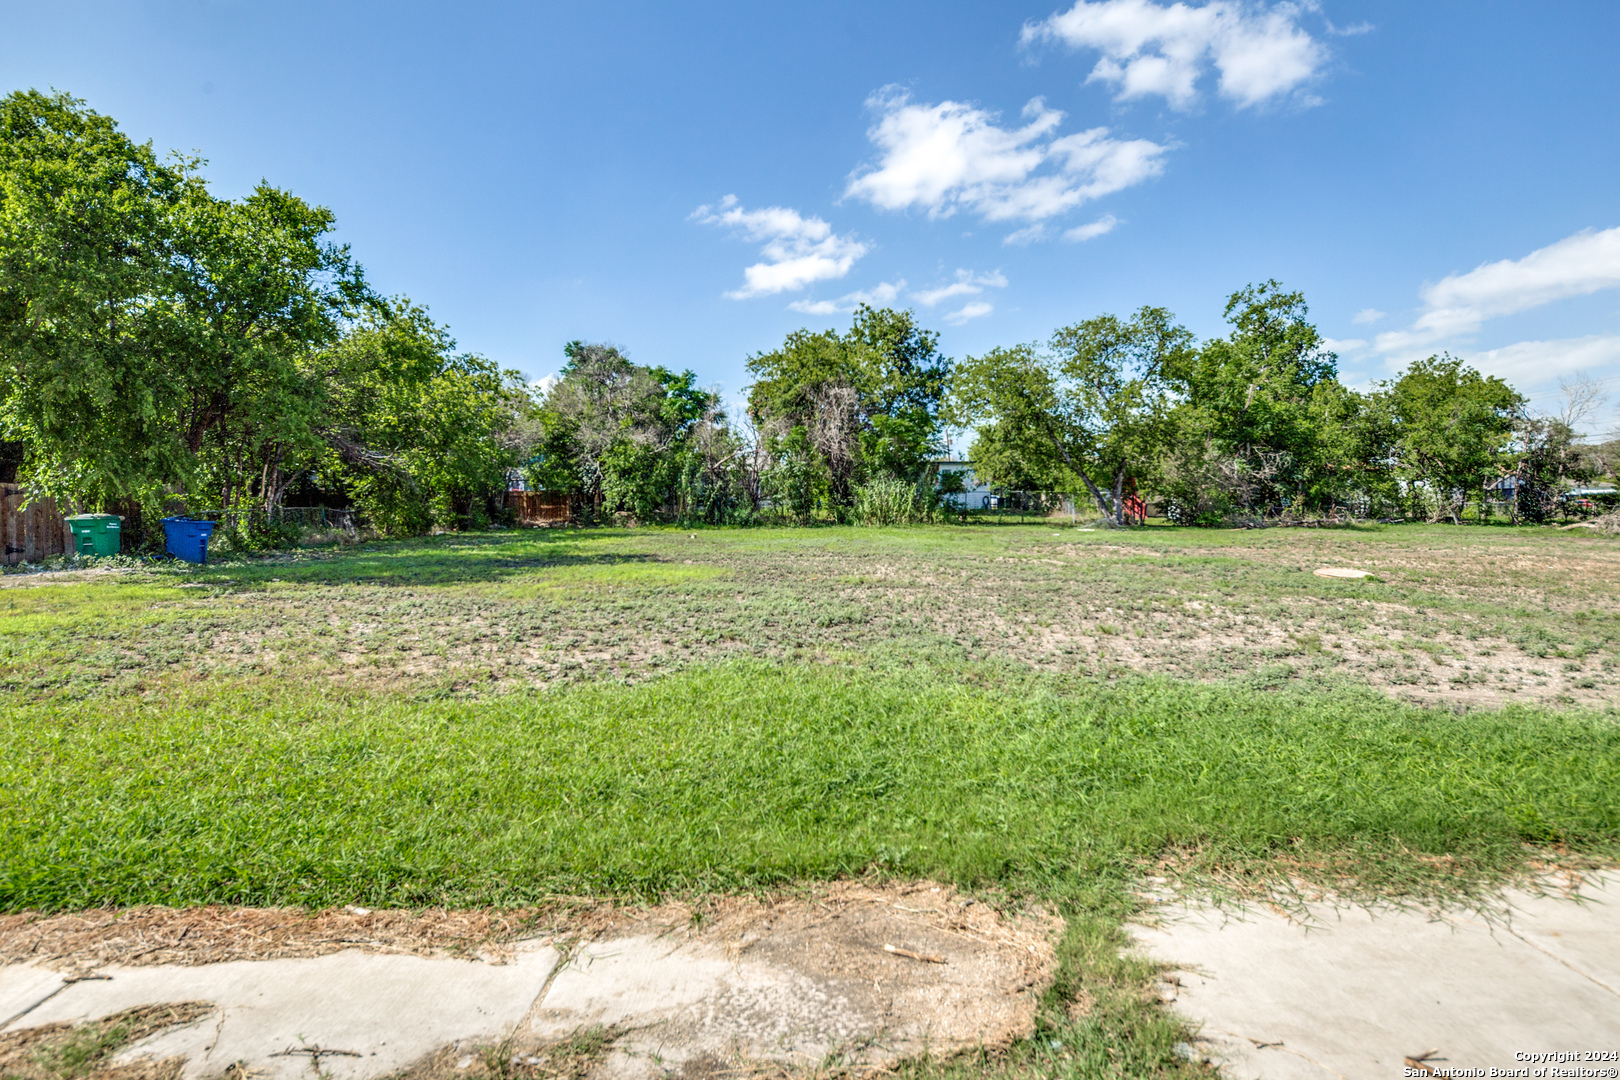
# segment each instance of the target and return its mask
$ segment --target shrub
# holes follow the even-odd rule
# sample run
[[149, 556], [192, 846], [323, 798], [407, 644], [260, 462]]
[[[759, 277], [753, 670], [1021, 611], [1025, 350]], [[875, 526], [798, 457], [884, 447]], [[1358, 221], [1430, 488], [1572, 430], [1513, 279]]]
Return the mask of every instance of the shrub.
[[926, 519], [929, 511], [916, 486], [903, 480], [891, 478], [880, 478], [858, 486], [855, 492], [854, 517], [862, 525], [879, 526], [914, 524]]

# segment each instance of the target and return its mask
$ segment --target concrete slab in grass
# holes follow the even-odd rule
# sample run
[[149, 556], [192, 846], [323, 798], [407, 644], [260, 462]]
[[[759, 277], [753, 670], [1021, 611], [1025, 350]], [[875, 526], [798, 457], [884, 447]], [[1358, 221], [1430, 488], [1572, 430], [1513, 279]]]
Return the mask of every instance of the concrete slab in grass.
[[1032, 1031], [1035, 1002], [1052, 969], [1051, 937], [1062, 924], [1048, 918], [1005, 919], [939, 888], [920, 889], [909, 895], [851, 885], [838, 887], [820, 904], [735, 902], [708, 914], [702, 930], [693, 928], [686, 913], [671, 911], [587, 944], [561, 968], [524, 1032], [539, 1042], [591, 1025], [616, 1025], [624, 1029], [606, 1066], [613, 1076], [660, 1076], [670, 1069], [690, 1075], [731, 1075], [762, 1062], [805, 1067], [827, 1062], [868, 1067], [917, 1054], [1005, 1044]]
[[1525, 1065], [1520, 1053], [1575, 1049], [1612, 1050], [1620, 1043], [1620, 874], [1593, 881], [1578, 899], [1513, 892], [1499, 917], [1315, 904], [1302, 916], [1261, 909], [1236, 910], [1168, 903], [1156, 908], [1154, 924], [1134, 927], [1133, 934], [1151, 957], [1177, 966], [1161, 986], [1174, 1008], [1201, 1028], [1198, 1049], [1230, 1077], [1289, 1080], [1405, 1075], [1406, 1059], [1437, 1050], [1430, 1064], [1437, 1069], [1513, 1069]]
[[[201, 1021], [159, 1034], [125, 1050], [122, 1059], [184, 1057], [186, 1078], [220, 1074], [230, 1063], [245, 1062], [264, 1080], [325, 1075], [337, 1078], [378, 1076], [404, 1068], [458, 1040], [495, 1043], [511, 1033], [526, 1015], [557, 963], [558, 953], [547, 945], [519, 949], [510, 963], [497, 965], [449, 958], [343, 952], [312, 958], [101, 969], [109, 978], [71, 984], [14, 1022], [9, 1031], [57, 1022], [95, 1019], [143, 1004], [190, 1001], [212, 1002], [217, 1009]], [[313, 1049], [340, 1052], [310, 1056]]]
[[61, 972], [31, 965], [0, 966], [0, 1031], [11, 1021], [27, 1014], [64, 988], [66, 976]]

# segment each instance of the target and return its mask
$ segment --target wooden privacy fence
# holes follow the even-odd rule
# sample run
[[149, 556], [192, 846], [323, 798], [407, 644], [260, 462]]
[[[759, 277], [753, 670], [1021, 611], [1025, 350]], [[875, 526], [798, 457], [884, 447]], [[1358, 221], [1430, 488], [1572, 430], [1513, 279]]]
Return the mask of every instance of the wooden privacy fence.
[[573, 519], [572, 507], [573, 501], [569, 495], [544, 492], [508, 491], [507, 497], [520, 526], [564, 525]]
[[15, 484], [0, 484], [0, 562], [9, 565], [25, 561], [31, 562], [71, 550], [73, 545], [66, 519], [52, 498], [35, 499], [25, 510], [26, 488]]

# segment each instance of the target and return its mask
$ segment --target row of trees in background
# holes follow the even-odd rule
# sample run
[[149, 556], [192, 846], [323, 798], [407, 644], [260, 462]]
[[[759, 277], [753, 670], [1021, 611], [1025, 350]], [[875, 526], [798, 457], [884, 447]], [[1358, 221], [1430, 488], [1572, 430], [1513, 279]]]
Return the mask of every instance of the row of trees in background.
[[848, 332], [796, 330], [780, 347], [747, 360], [753, 378], [745, 416], [733, 424], [721, 410], [718, 394], [697, 388], [693, 374], [637, 365], [612, 346], [570, 343], [561, 377], [535, 409], [536, 447], [523, 469], [530, 484], [542, 490], [575, 493], [607, 515], [623, 515], [638, 521], [671, 520], [740, 524], [761, 519], [905, 521], [928, 513], [937, 501], [932, 460], [941, 451], [950, 362], [939, 353], [937, 335], [919, 328], [910, 312], [861, 307]]
[[1336, 358], [1308, 318], [1304, 297], [1269, 282], [1233, 293], [1226, 306], [1229, 335], [1200, 344], [1162, 308], [1145, 307], [1127, 321], [1106, 314], [1057, 331], [1046, 346], [1020, 345], [965, 359], [953, 375], [953, 420], [978, 429], [971, 455], [980, 478], [1001, 487], [1086, 492], [1103, 515], [1121, 521], [1126, 488], [1153, 496], [1179, 521], [1210, 524], [1280, 515], [1404, 515], [1460, 521], [1467, 503], [1486, 498], [1486, 486], [1511, 476], [1515, 514], [1535, 522], [1552, 515], [1567, 481], [1608, 471], [1604, 463], [1583, 452], [1576, 427], [1594, 399], [1578, 388], [1563, 416], [1531, 417], [1515, 389], [1444, 354], [1415, 363], [1397, 377], [1360, 394], [1337, 381]]
[[1345, 387], [1301, 296], [1269, 281], [1232, 294], [1225, 309], [1231, 332], [1201, 344], [1163, 308], [1145, 307], [1127, 320], [1107, 314], [1056, 331], [1047, 343], [997, 348], [954, 364], [939, 353], [937, 336], [917, 326], [911, 313], [860, 307], [848, 332], [801, 330], [747, 362], [754, 378], [741, 428], [729, 426], [716, 397], [693, 388], [691, 376], [636, 366], [611, 347], [572, 344], [562, 380], [538, 409], [547, 442], [529, 471], [537, 487], [601, 494], [604, 509], [648, 520], [748, 521], [763, 514], [791, 520], [900, 521], [928, 515], [946, 493], [934, 463], [953, 430], [973, 429], [971, 456], [978, 480], [1001, 490], [1073, 493], [1115, 522], [1123, 522], [1127, 496], [1147, 496], [1184, 524], [1254, 522], [1270, 518], [1407, 516], [1460, 522], [1468, 505], [1495, 493], [1520, 520], [1546, 521], [1571, 483], [1612, 473], [1611, 448], [1583, 445], [1577, 426], [1596, 400], [1575, 387], [1561, 416], [1531, 416], [1515, 389], [1446, 355], [1430, 357], [1364, 394]]
[[692, 373], [635, 363], [615, 346], [570, 342], [558, 380], [543, 394], [485, 359], [458, 351], [448, 333], [408, 300], [378, 296], [347, 248], [330, 243], [333, 214], [265, 184], [234, 201], [210, 193], [193, 158], [164, 161], [73, 97], [26, 92], [0, 99], [0, 468], [10, 459], [33, 489], [90, 508], [187, 508], [272, 523], [287, 504], [356, 506], [380, 532], [479, 526], [500, 517], [510, 474], [613, 520], [741, 523], [758, 520], [903, 522], [933, 513], [958, 477], [934, 467], [954, 431], [971, 429], [977, 478], [1000, 489], [1073, 493], [1120, 522], [1128, 495], [1149, 496], [1179, 522], [1207, 524], [1289, 515], [1414, 516], [1455, 519], [1494, 482], [1512, 475], [1515, 513], [1534, 522], [1548, 516], [1571, 481], [1614, 471], [1605, 449], [1582, 444], [1577, 428], [1595, 396], [1577, 388], [1560, 417], [1530, 417], [1518, 392], [1446, 355], [1429, 358], [1364, 394], [1345, 387], [1301, 296], [1271, 281], [1230, 297], [1227, 336], [1201, 343], [1161, 307], [1059, 328], [1046, 343], [1008, 346], [953, 363], [911, 313], [861, 306], [847, 331], [798, 331], [746, 363], [753, 378], [743, 415], [731, 419]]

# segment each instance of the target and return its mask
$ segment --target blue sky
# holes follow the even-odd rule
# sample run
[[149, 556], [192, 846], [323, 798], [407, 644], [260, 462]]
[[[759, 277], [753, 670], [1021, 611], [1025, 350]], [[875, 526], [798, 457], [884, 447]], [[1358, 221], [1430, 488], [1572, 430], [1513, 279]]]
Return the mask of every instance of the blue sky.
[[377, 287], [424, 302], [465, 347], [538, 379], [557, 369], [566, 340], [610, 340], [641, 361], [691, 369], [733, 398], [746, 382], [745, 359], [800, 326], [841, 326], [860, 295], [914, 309], [955, 357], [1030, 339], [1099, 313], [1163, 304], [1202, 337], [1218, 334], [1226, 294], [1272, 276], [1304, 292], [1350, 383], [1389, 376], [1410, 359], [1448, 348], [1551, 406], [1560, 378], [1581, 370], [1603, 379], [1611, 401], [1596, 426], [1620, 423], [1620, 4], [1612, 3], [1369, 2], [1168, 4], [1129, 0], [1064, 3], [481, 3], [19, 2], [0, 0], [0, 86], [67, 89], [159, 148], [201, 152], [217, 191], [240, 195], [262, 178], [329, 207]]

